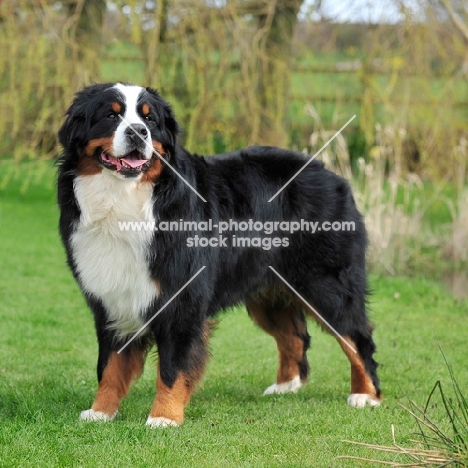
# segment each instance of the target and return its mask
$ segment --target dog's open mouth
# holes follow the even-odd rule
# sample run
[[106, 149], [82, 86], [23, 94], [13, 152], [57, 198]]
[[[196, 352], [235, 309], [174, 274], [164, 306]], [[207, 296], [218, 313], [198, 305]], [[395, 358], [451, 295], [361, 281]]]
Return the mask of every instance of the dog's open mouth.
[[134, 150], [119, 158], [117, 158], [104, 151], [102, 151], [99, 157], [101, 163], [107, 168], [126, 175], [135, 175], [147, 169], [151, 165], [151, 160], [146, 159], [139, 151]]

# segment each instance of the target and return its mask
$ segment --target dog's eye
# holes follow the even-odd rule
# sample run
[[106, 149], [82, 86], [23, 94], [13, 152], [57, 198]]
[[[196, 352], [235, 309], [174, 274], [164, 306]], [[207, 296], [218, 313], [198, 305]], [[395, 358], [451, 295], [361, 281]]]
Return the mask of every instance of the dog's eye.
[[151, 115], [147, 115], [144, 117], [146, 121], [150, 122], [153, 121], [153, 117], [152, 119]]
[[107, 118], [111, 120], [115, 120], [117, 118], [117, 114], [113, 112], [112, 112], [108, 114], [107, 117]]

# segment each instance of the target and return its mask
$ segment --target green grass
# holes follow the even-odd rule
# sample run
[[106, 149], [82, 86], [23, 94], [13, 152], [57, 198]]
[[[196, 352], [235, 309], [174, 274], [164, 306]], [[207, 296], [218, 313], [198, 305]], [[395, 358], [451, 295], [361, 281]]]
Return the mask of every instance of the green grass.
[[311, 324], [312, 346], [309, 356], [312, 371], [309, 384], [296, 395], [262, 397], [262, 391], [273, 382], [276, 370], [276, 352], [273, 340], [251, 324], [243, 307], [224, 315], [211, 343], [212, 355], [204, 383], [192, 398], [182, 428], [147, 429], [144, 424], [154, 396], [155, 358], [149, 359], [143, 376], [134, 386], [113, 424], [89, 424], [78, 421], [79, 411], [89, 408], [96, 388], [95, 367], [97, 349], [91, 315], [65, 264], [65, 257], [58, 236], [52, 163], [33, 162], [16, 170], [10, 163], [0, 163], [0, 316], [0, 467], [13, 467], [298, 467], [341, 468], [361, 466], [354, 460], [336, 460], [339, 455], [368, 456], [366, 449], [342, 443], [343, 439], [387, 445], [392, 443], [390, 427], [394, 423], [399, 443], [408, 445], [411, 433], [417, 429], [411, 417], [397, 403], [407, 403], [407, 396], [422, 404], [436, 381], [450, 382], [450, 377], [438, 349], [439, 342], [454, 370], [461, 389], [468, 385], [467, 353], [468, 303], [456, 301], [434, 282], [425, 279], [371, 278], [374, 292], [370, 306], [379, 351], [375, 358], [381, 363], [380, 374], [385, 399], [380, 408], [357, 410], [346, 406], [349, 378], [348, 364], [336, 341]]

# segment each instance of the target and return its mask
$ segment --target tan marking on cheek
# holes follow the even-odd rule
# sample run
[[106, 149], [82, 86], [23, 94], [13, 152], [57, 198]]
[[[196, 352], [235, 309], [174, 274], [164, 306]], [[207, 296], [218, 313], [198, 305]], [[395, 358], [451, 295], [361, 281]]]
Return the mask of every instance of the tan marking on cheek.
[[[154, 183], [159, 177], [163, 169], [163, 164], [159, 156], [155, 155], [150, 167], [145, 171], [140, 182], [145, 183]], [[159, 155], [163, 156], [165, 154], [165, 150], [161, 143], [157, 141], [152, 141], [153, 147]]]
[[89, 156], [85, 154], [79, 159], [78, 165], [78, 173], [82, 176], [89, 176], [97, 174], [102, 172], [103, 167], [93, 156]]
[[98, 162], [94, 156], [97, 149], [100, 148], [104, 148], [102, 149], [109, 153], [112, 146], [113, 140], [113, 135], [110, 137], [102, 138], [90, 140], [84, 148], [77, 166], [78, 171], [80, 175], [87, 176], [94, 175], [102, 172], [103, 166]]
[[113, 144], [114, 134], [113, 136], [102, 138], [94, 139], [89, 141], [83, 151], [83, 154], [89, 156], [93, 156], [97, 148], [101, 147], [105, 151], [110, 153]]
[[156, 141], [153, 141], [152, 144], [154, 149], [162, 156], [166, 155], [165, 154], [165, 150], [163, 146], [160, 142]]
[[131, 383], [141, 375], [143, 368], [146, 352], [144, 348], [133, 347], [129, 355], [124, 353], [118, 354], [114, 352], [110, 355], [108, 363], [103, 372], [101, 381], [99, 383], [98, 390], [92, 408], [95, 411], [100, 411], [110, 416], [114, 415], [117, 410], [122, 398], [126, 396], [129, 390]]
[[112, 110], [116, 113], [118, 114], [120, 113], [122, 108], [121, 104], [117, 102], [113, 102], [111, 105]]
[[142, 106], [142, 113], [145, 117], [146, 116], [150, 113], [150, 108], [149, 104], [145, 103]]
[[[338, 338], [339, 343], [350, 362], [351, 366], [351, 394], [366, 394], [370, 395], [377, 400], [381, 399], [376, 395], [376, 391], [371, 378], [366, 371], [364, 362], [359, 353], [360, 352], [355, 353]], [[343, 336], [344, 340], [353, 348], [356, 350], [358, 349], [355, 343], [349, 336]]]
[[163, 168], [163, 164], [158, 157], [155, 157], [152, 162], [149, 168], [146, 170], [141, 179], [141, 183], [154, 183], [159, 177], [161, 173]]

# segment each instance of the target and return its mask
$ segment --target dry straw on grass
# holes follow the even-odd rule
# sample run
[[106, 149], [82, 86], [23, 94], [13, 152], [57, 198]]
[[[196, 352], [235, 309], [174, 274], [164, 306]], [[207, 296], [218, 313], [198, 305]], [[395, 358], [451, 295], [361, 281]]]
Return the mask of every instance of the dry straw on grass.
[[[392, 425], [393, 446], [386, 446], [348, 441], [344, 442], [365, 447], [374, 451], [394, 454], [398, 460], [391, 461], [351, 456], [342, 456], [337, 458], [359, 460], [364, 462], [395, 467], [427, 467], [440, 468], [448, 466], [462, 468], [468, 468], [468, 401], [459, 386], [452, 369], [441, 349], [450, 377], [452, 388], [452, 396], [447, 395], [440, 381], [436, 382], [423, 408], [410, 399], [409, 408], [402, 405], [399, 405], [413, 417], [419, 428], [418, 440], [409, 440], [415, 446], [411, 448], [403, 447], [396, 443], [394, 426]], [[438, 417], [440, 422], [436, 422], [435, 417], [430, 416], [431, 408], [442, 407], [443, 415]], [[434, 402], [435, 397], [439, 399]]]
[[[431, 467], [449, 466], [447, 463], [453, 464], [457, 460], [451, 455], [445, 455], [439, 450], [435, 450], [419, 448], [406, 448], [397, 444], [395, 437], [395, 430], [393, 424], [391, 426], [393, 442], [393, 446], [384, 446], [345, 440], [343, 442], [363, 447], [380, 452], [393, 454], [399, 457], [405, 457], [411, 461], [405, 462], [380, 460], [373, 458], [366, 458], [354, 456], [339, 456], [338, 459], [348, 459], [359, 460], [364, 462], [395, 467], [422, 467], [426, 466]], [[420, 441], [412, 440], [416, 445], [421, 445]]]

